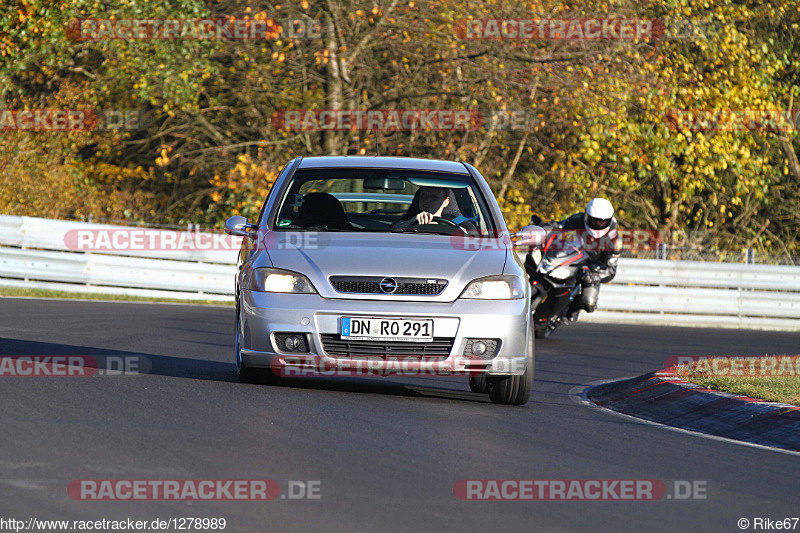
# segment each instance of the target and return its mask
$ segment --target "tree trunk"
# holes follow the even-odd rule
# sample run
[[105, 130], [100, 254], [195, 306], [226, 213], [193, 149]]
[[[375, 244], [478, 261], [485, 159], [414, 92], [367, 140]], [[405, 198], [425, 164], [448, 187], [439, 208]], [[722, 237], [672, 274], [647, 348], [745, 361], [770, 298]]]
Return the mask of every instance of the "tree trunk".
[[[341, 76], [338, 54], [337, 38], [332, 15], [328, 15], [327, 25], [328, 29], [327, 35], [326, 48], [328, 56], [326, 76], [327, 104], [328, 109], [333, 110], [341, 110], [343, 98], [343, 82]], [[324, 130], [323, 135], [325, 152], [329, 155], [339, 155], [340, 145], [339, 132], [332, 130]]]
[[789, 165], [789, 169], [795, 180], [800, 181], [800, 162], [794, 149], [791, 139], [785, 136], [781, 136], [779, 137], [782, 150], [787, 158]]
[[518, 146], [515, 156], [508, 168], [502, 180], [498, 198], [504, 198], [507, 190], [520, 159], [525, 147], [527, 139], [529, 135], [529, 131], [526, 131]]

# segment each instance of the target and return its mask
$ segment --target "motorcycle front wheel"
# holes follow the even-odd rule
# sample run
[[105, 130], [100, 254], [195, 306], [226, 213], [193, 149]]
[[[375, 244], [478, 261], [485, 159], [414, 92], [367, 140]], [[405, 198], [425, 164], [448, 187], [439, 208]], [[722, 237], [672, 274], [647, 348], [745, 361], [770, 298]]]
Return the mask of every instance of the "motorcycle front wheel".
[[534, 332], [535, 338], [540, 339], [544, 339], [548, 338], [555, 329], [555, 326], [547, 325], [543, 325], [545, 326], [535, 327]]

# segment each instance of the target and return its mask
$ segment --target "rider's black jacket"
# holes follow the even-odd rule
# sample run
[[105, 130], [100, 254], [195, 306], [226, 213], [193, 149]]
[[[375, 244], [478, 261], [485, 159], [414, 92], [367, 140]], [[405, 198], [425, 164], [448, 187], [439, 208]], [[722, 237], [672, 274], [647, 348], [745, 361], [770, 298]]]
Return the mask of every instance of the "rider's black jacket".
[[612, 218], [608, 234], [598, 239], [594, 238], [586, 229], [584, 211], [573, 215], [561, 221], [551, 222], [542, 225], [546, 229], [576, 230], [583, 242], [583, 250], [588, 255], [590, 268], [599, 274], [599, 282], [604, 283], [612, 280], [616, 276], [617, 263], [621, 250], [621, 240], [618, 235], [616, 218]]

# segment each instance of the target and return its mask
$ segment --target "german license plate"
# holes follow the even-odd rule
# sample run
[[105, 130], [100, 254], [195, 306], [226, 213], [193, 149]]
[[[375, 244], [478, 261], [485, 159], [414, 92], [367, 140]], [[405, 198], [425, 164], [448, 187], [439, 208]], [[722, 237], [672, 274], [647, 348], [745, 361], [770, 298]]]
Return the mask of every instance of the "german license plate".
[[433, 341], [433, 319], [402, 319], [367, 317], [342, 317], [341, 322], [341, 339], [355, 339], [389, 341], [428, 342]]

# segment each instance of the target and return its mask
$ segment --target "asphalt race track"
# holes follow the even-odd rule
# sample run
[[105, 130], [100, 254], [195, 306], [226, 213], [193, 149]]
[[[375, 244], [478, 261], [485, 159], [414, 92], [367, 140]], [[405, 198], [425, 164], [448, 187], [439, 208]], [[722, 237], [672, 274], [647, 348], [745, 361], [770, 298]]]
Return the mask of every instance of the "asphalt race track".
[[[0, 355], [39, 355], [145, 356], [152, 366], [150, 373], [136, 376], [50, 377], [7, 377], [1, 380], [0, 517], [55, 519], [146, 519], [196, 516], [226, 518], [228, 531], [683, 531], [739, 531], [737, 519], [759, 517], [777, 519], [800, 516], [800, 456], [709, 439], [641, 423], [579, 404], [569, 393], [576, 387], [600, 380], [638, 375], [661, 367], [668, 355], [800, 353], [800, 335], [795, 333], [618, 326], [578, 323], [537, 344], [536, 384], [532, 400], [526, 407], [500, 407], [469, 391], [465, 378], [315, 378], [280, 387], [240, 384], [233, 379], [232, 348], [233, 308], [151, 304], [56, 301], [2, 298], [0, 302]], [[256, 502], [78, 501], [69, 498], [66, 486], [75, 479], [256, 479], [275, 479], [284, 491], [291, 480], [320, 481], [320, 500]], [[705, 500], [485, 502], [458, 500], [453, 493], [454, 482], [463, 479], [658, 479], [671, 488], [675, 480], [706, 482]]]

